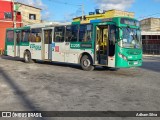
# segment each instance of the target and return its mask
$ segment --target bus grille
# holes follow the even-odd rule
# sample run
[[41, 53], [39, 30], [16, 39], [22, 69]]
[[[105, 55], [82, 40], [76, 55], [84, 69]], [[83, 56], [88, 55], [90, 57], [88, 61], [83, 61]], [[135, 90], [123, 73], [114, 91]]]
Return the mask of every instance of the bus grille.
[[139, 51], [127, 51], [127, 54], [130, 55], [138, 55], [142, 53]]

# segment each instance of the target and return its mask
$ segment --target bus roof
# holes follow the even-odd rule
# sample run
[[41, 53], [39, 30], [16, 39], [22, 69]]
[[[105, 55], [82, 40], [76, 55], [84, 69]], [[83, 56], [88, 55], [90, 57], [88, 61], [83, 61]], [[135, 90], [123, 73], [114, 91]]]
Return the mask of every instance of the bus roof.
[[17, 30], [26, 29], [30, 29], [30, 27], [28, 26], [23, 26], [25, 27], [13, 28], [8, 28], [5, 30]]
[[137, 21], [139, 21], [134, 18], [125, 16], [121, 16], [123, 17], [119, 17], [105, 18], [93, 19], [89, 20], [85, 20], [81, 21], [82, 20], [77, 21], [73, 21], [72, 24], [81, 24], [94, 23], [107, 22], [111, 22], [115, 20], [113, 19], [124, 18], [133, 20]]

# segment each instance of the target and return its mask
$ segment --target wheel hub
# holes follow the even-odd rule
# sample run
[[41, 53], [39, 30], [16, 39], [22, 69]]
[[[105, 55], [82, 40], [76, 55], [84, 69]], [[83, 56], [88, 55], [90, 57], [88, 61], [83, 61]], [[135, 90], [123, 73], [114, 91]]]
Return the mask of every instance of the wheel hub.
[[26, 53], [25, 57], [25, 60], [28, 61], [28, 55]]
[[90, 61], [91, 60], [87, 59], [83, 61], [83, 65], [86, 67], [89, 67], [90, 65]]

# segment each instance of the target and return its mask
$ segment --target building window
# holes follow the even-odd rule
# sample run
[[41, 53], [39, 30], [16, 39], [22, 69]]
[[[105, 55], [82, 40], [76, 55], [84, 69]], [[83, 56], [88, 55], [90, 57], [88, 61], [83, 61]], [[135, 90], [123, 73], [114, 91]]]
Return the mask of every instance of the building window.
[[145, 40], [146, 38], [146, 36], [144, 35], [142, 35], [142, 40]]
[[6, 12], [4, 13], [5, 19], [12, 19], [12, 13], [10, 12]]
[[152, 38], [152, 39], [157, 40], [158, 36], [157, 35], [153, 35]]
[[29, 19], [32, 20], [36, 20], [36, 14], [29, 14]]

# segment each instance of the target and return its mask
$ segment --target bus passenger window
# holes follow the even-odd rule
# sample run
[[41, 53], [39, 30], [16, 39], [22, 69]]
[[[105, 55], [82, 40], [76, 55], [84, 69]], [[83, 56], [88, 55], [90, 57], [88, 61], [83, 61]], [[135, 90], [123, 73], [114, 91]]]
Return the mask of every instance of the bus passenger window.
[[78, 25], [73, 25], [72, 28], [72, 33], [71, 42], [77, 42], [77, 39], [78, 35], [77, 37], [78, 33]]
[[79, 41], [81, 42], [85, 42], [86, 40], [86, 25], [80, 25], [79, 32]]
[[30, 30], [22, 30], [22, 42], [28, 42], [29, 40]]
[[92, 25], [87, 25], [86, 36], [86, 41], [92, 41]]
[[91, 41], [92, 35], [92, 25], [86, 24], [88, 25], [80, 25], [79, 34], [79, 41], [82, 42], [86, 42]]
[[20, 41], [20, 32], [16, 32], [16, 42], [19, 43]]
[[63, 26], [59, 27], [55, 27], [54, 40], [54, 42], [64, 42], [64, 35], [65, 27]]
[[52, 30], [51, 29], [49, 30], [45, 30], [44, 33], [44, 40], [45, 44], [51, 44], [52, 42]]
[[13, 30], [9, 30], [11, 31], [7, 31], [7, 42], [13, 42], [14, 40], [14, 34]]
[[115, 44], [116, 40], [116, 27], [112, 25], [110, 27], [109, 34], [109, 38], [110, 44], [116, 45]]
[[67, 26], [66, 29], [66, 42], [77, 42], [78, 29], [78, 25], [73, 25], [71, 26]]
[[31, 30], [31, 34], [29, 36], [29, 41], [34, 42], [41, 42], [42, 30], [41, 28], [36, 28], [38, 29], [33, 29]]
[[72, 30], [71, 26], [66, 26], [66, 33], [65, 40], [66, 42], [70, 42], [72, 38]]

